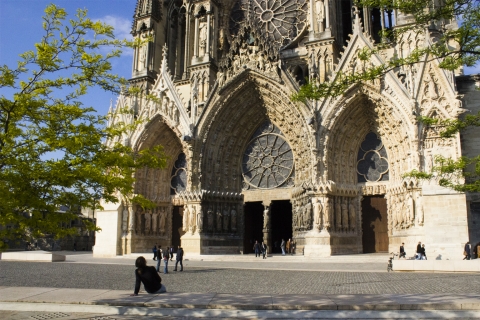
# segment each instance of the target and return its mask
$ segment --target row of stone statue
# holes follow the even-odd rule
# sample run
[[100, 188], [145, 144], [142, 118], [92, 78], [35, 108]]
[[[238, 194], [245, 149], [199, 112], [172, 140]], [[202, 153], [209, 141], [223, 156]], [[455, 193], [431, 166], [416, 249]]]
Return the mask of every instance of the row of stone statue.
[[[334, 198], [326, 198], [322, 199], [318, 198], [311, 200], [307, 198], [298, 201], [294, 204], [293, 215], [293, 229], [297, 231], [307, 231], [312, 229], [319, 231], [323, 230], [341, 232], [355, 232], [357, 224], [356, 218], [357, 216], [357, 198], [341, 197], [338, 196]], [[313, 214], [313, 222], [312, 219], [312, 212]]]
[[419, 197], [414, 202], [413, 197], [411, 192], [404, 194], [397, 194], [388, 196], [388, 200], [389, 216], [392, 222], [392, 229], [397, 230], [407, 229], [414, 226], [423, 226], [424, 222], [424, 213], [423, 206]]
[[167, 219], [169, 211], [169, 207], [162, 206], [151, 209], [143, 210], [142, 208], [138, 208], [135, 213], [135, 230], [136, 234], [147, 235], [164, 235], [169, 228], [166, 227], [169, 219]]
[[236, 233], [237, 229], [237, 215], [236, 204], [225, 204], [209, 205], [207, 210], [206, 219], [206, 230], [204, 230], [204, 214], [201, 205], [186, 205], [183, 216], [183, 231], [192, 233], [205, 231], [212, 232], [227, 232]]

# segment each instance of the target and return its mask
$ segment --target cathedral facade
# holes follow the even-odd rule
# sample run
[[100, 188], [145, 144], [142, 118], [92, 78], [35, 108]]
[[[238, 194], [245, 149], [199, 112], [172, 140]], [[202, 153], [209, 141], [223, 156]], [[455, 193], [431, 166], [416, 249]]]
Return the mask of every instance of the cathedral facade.
[[[454, 158], [478, 151], [478, 143], [470, 143], [459, 136], [443, 140], [435, 127], [424, 127], [417, 119], [419, 115], [453, 119], [466, 112], [465, 98], [458, 91], [459, 74], [440, 69], [437, 60], [425, 59], [422, 63], [389, 71], [383, 78], [349, 88], [342, 95], [317, 101], [293, 102], [291, 97], [306, 80], [322, 82], [384, 63], [393, 56], [405, 57], [417, 47], [425, 46], [444, 28], [456, 28], [456, 21], [441, 21], [432, 25], [428, 33], [408, 32], [395, 42], [379, 37], [381, 29], [400, 27], [411, 22], [411, 17], [374, 8], [356, 8], [350, 0], [169, 0], [137, 0], [131, 34], [136, 38], [153, 40], [135, 49], [131, 85], [141, 88], [144, 96], [121, 95], [115, 107], [110, 110], [111, 123], [144, 120], [137, 130], [123, 140], [137, 150], [162, 144], [168, 157], [168, 167], [163, 170], [144, 169], [136, 172], [135, 192], [155, 202], [158, 207], [145, 210], [134, 205], [104, 203], [104, 210], [97, 214], [97, 225], [103, 229], [97, 234], [94, 256], [106, 256], [149, 251], [153, 244], [182, 246], [187, 254], [235, 254], [251, 252], [254, 241], [266, 241], [270, 251], [277, 251], [281, 239], [295, 238], [297, 254], [308, 256], [396, 251], [403, 241], [410, 256], [419, 241], [426, 243], [428, 256], [443, 259], [461, 257], [464, 242], [479, 236], [472, 230], [475, 217], [471, 197], [438, 186], [437, 180], [421, 181], [403, 177], [413, 169], [431, 171], [436, 154]], [[365, 62], [356, 57], [363, 48], [375, 48], [380, 42], [388, 47]], [[476, 81], [470, 78], [462, 80], [464, 90], [470, 92]], [[471, 110], [478, 108], [480, 100], [469, 93]], [[131, 114], [120, 113], [126, 108], [132, 110]], [[148, 93], [158, 99], [146, 99]]]

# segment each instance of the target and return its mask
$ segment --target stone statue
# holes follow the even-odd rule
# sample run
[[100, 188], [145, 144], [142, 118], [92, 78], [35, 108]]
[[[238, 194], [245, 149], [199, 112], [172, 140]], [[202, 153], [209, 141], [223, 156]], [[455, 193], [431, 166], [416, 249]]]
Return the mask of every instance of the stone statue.
[[151, 214], [149, 210], [146, 214], [145, 212], [145, 232], [146, 234], [150, 234], [151, 228]]
[[165, 207], [161, 207], [160, 214], [160, 232], [163, 233], [165, 232], [166, 226], [166, 221], [167, 211]]
[[128, 224], [128, 210], [127, 206], [125, 206], [123, 207], [122, 218], [122, 230], [125, 232], [127, 232]]
[[231, 215], [230, 213], [231, 219], [231, 228], [232, 232], [236, 232], [237, 215], [237, 213], [235, 209], [235, 206], [232, 206]]
[[407, 213], [407, 217], [408, 221], [407, 222], [408, 226], [412, 226], [414, 222], [415, 217], [414, 216], [414, 209], [415, 211], [412, 195], [410, 192], [407, 195], [407, 201], [406, 199], [407, 206], [406, 204]]
[[229, 228], [229, 224], [230, 216], [228, 205], [226, 205], [223, 211], [223, 230], [227, 232]]
[[136, 213], [136, 222], [135, 229], [137, 234], [140, 234], [142, 230], [142, 216], [141, 209], [139, 208]]
[[348, 228], [348, 211], [347, 198], [344, 198], [341, 205], [342, 215], [342, 225], [344, 230], [347, 230]]
[[305, 205], [304, 210], [304, 214], [305, 214], [304, 218], [304, 222], [306, 230], [308, 230], [311, 228], [312, 212], [312, 204], [309, 200]]
[[336, 231], [340, 231], [341, 229], [342, 223], [341, 206], [340, 201], [340, 197], [336, 197], [335, 206], [335, 223]]
[[416, 211], [417, 224], [420, 226], [423, 226], [424, 222], [424, 209], [420, 197], [418, 197], [416, 203], [417, 204]]
[[199, 233], [203, 231], [203, 210], [201, 206], [200, 209], [198, 213], [197, 212], [196, 222], [197, 228], [197, 232]]
[[328, 230], [330, 229], [333, 215], [333, 209], [334, 209], [330, 199], [328, 197], [325, 202], [324, 219], [324, 228]]
[[262, 71], [266, 70], [265, 69], [265, 59], [262, 53], [260, 54], [259, 54], [257, 58], [258, 64], [258, 68]]
[[192, 207], [190, 211], [189, 224], [189, 229], [193, 234], [196, 224], [196, 206], [194, 205], [192, 205]]
[[219, 88], [223, 87], [223, 86], [225, 82], [225, 74], [221, 68], [217, 73], [217, 77], [218, 85]]
[[140, 71], [146, 68], [147, 54], [147, 45], [142, 45], [139, 49], [139, 61], [138, 70]]
[[187, 230], [188, 232], [188, 224], [189, 210], [188, 206], [185, 206], [185, 209], [183, 213], [182, 222], [182, 230], [186, 232]]
[[269, 227], [269, 213], [270, 209], [269, 211], [269, 206], [265, 206], [265, 208], [263, 214], [264, 221], [263, 226], [264, 229], [268, 229]]
[[323, 212], [323, 207], [321, 203], [320, 199], [317, 199], [314, 206], [313, 210], [314, 214], [314, 228], [319, 231], [321, 230], [321, 223]]
[[216, 221], [217, 225], [216, 226], [216, 230], [220, 232], [222, 229], [222, 215], [220, 205], [217, 209], [216, 217]]
[[324, 29], [325, 9], [324, 1], [322, 0], [316, 0], [315, 3], [316, 19], [317, 17], [318, 31], [323, 33]]
[[427, 72], [425, 79], [424, 78], [425, 86], [425, 96], [431, 99], [437, 99], [438, 97], [434, 81], [434, 76], [428, 73]]
[[210, 206], [207, 212], [207, 226], [209, 231], [213, 231], [214, 227], [214, 216], [213, 211], [211, 207]]
[[199, 26], [199, 55], [200, 57], [204, 56], [207, 52], [206, 53], [207, 47], [206, 49], [207, 35], [207, 24], [205, 20], [205, 17], [202, 17]]
[[158, 210], [159, 209], [155, 208], [152, 215], [152, 231], [155, 235], [157, 233], [158, 227]]
[[298, 223], [297, 225], [299, 230], [302, 229], [304, 225], [303, 214], [304, 211], [302, 210], [304, 209], [302, 205], [300, 204], [299, 204], [297, 213]]
[[349, 204], [349, 215], [350, 229], [353, 231], [355, 231], [356, 227], [356, 212], [355, 199], [350, 199]]

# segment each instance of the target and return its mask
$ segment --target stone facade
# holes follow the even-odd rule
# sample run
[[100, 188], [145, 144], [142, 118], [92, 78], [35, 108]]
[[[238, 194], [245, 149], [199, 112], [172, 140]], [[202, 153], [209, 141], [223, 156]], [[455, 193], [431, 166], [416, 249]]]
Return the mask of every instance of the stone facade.
[[[464, 153], [479, 153], [478, 144], [469, 137], [441, 139], [434, 128], [427, 129], [416, 120], [419, 115], [454, 119], [468, 110], [480, 109], [479, 97], [463, 96], [464, 105], [456, 87], [456, 74], [438, 68], [438, 61], [434, 60], [391, 71], [381, 79], [349, 88], [341, 96], [304, 103], [293, 103], [290, 98], [306, 79], [321, 82], [381, 64], [394, 55], [407, 56], [415, 46], [422, 46], [439, 32], [433, 25], [430, 36], [414, 32], [407, 33], [396, 43], [389, 43], [389, 48], [365, 62], [357, 60], [358, 51], [387, 39], [378, 39], [379, 29], [392, 27], [393, 15], [398, 25], [409, 22], [409, 17], [397, 12], [384, 12], [374, 8], [359, 10], [348, 1], [318, 0], [251, 1], [247, 0], [212, 1], [184, 1], [137, 0], [132, 33], [137, 38], [153, 37], [153, 41], [137, 49], [134, 55], [132, 84], [157, 97], [158, 101], [122, 95], [110, 111], [111, 122], [145, 120], [138, 130], [123, 139], [137, 150], [161, 144], [169, 156], [167, 170], [140, 170], [137, 174], [136, 192], [156, 202], [158, 207], [152, 210], [108, 205], [98, 215], [98, 223], [103, 231], [97, 238], [94, 254], [100, 256], [146, 251], [156, 243], [165, 246], [180, 241], [186, 252], [205, 254], [248, 252], [257, 229], [272, 251], [276, 240], [292, 237], [297, 241], [297, 252], [310, 256], [397, 250], [402, 241], [412, 254], [418, 240], [426, 243], [429, 256], [444, 259], [461, 256], [465, 241], [479, 236], [473, 225], [466, 195], [440, 188], [435, 181], [423, 182], [402, 178], [403, 173], [414, 169], [430, 171], [436, 154], [458, 158]], [[443, 21], [440, 25], [455, 29], [456, 21]], [[124, 107], [134, 110], [131, 116], [119, 113]], [[372, 225], [367, 222], [366, 211], [373, 212]]]

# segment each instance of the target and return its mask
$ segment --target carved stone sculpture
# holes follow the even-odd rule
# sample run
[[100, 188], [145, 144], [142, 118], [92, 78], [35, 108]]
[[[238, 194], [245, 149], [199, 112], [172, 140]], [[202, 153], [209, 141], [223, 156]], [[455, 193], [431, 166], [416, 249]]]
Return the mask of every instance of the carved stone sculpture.
[[320, 199], [317, 199], [315, 203], [313, 213], [314, 211], [314, 228], [319, 231], [320, 231], [322, 227], [321, 224], [323, 212], [323, 207], [321, 202]]
[[157, 233], [158, 227], [158, 210], [159, 209], [155, 208], [152, 215], [152, 231], [155, 235]]
[[230, 216], [228, 205], [226, 205], [223, 211], [223, 229], [226, 233], [227, 232], [229, 228], [229, 224]]
[[336, 231], [340, 231], [342, 226], [342, 219], [341, 210], [340, 197], [337, 197], [335, 203], [335, 223]]
[[236, 232], [237, 218], [237, 213], [235, 209], [235, 206], [232, 206], [231, 214], [231, 228], [232, 232]]
[[342, 226], [345, 231], [348, 230], [348, 211], [347, 198], [344, 198], [341, 205], [342, 215]]
[[127, 232], [128, 224], [128, 208], [125, 206], [124, 206], [122, 214], [122, 230], [125, 232]]
[[146, 214], [145, 212], [145, 232], [146, 234], [150, 234], [151, 230], [151, 214], [149, 210]]
[[325, 8], [323, 0], [318, 0], [316, 1], [315, 2], [315, 8], [317, 21], [318, 27], [318, 31], [323, 33], [324, 29], [325, 9]]
[[192, 207], [190, 211], [189, 222], [189, 229], [192, 234], [195, 230], [196, 222], [196, 205], [192, 205]]
[[135, 229], [137, 234], [140, 234], [142, 230], [142, 214], [141, 209], [138, 209], [136, 213], [136, 222]]
[[185, 206], [185, 209], [183, 213], [182, 222], [182, 230], [186, 232], [187, 230], [188, 232], [188, 224], [189, 210], [188, 206]]
[[350, 229], [351, 231], [355, 231], [356, 229], [356, 210], [355, 199], [350, 199], [349, 204], [349, 215]]
[[214, 216], [212, 208], [210, 207], [207, 212], [207, 223], [208, 231], [213, 231], [214, 227]]
[[165, 232], [166, 228], [166, 221], [167, 211], [165, 207], [161, 207], [160, 212], [160, 232], [163, 233]]
[[197, 228], [197, 232], [199, 233], [203, 231], [203, 209], [200, 207], [199, 211], [197, 213], [196, 222]]
[[312, 213], [312, 203], [309, 201], [308, 201], [305, 206], [304, 213], [305, 214], [304, 219], [305, 228], [306, 230], [310, 230], [311, 229]]
[[268, 229], [269, 227], [269, 219], [270, 219], [269, 215], [270, 209], [269, 211], [269, 206], [265, 206], [265, 208], [263, 214], [263, 229]]
[[220, 205], [217, 209], [216, 218], [216, 229], [218, 232], [222, 231], [222, 215]]

